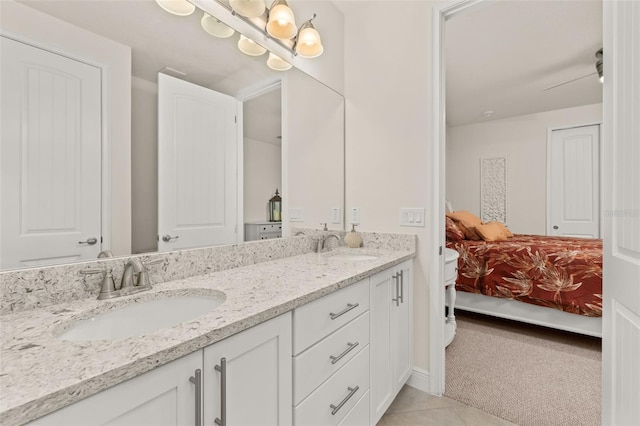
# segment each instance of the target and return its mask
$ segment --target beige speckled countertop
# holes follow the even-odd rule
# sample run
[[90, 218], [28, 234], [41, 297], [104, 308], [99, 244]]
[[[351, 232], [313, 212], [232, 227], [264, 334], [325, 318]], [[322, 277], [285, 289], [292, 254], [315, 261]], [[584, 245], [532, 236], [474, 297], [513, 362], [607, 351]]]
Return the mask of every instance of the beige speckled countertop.
[[[356, 249], [340, 248], [327, 253], [310, 253], [155, 285], [150, 291], [105, 301], [87, 299], [1, 316], [0, 425], [22, 424], [63, 407], [265, 321], [411, 258], [416, 254], [412, 250]], [[59, 340], [55, 335], [78, 319], [85, 318], [98, 311], [105, 311], [142, 300], [181, 294], [205, 293], [219, 290], [227, 296], [225, 302], [212, 312], [181, 324], [144, 335], [109, 341], [72, 342]], [[335, 255], [344, 252], [372, 255], [377, 258], [369, 260], [347, 260]]]

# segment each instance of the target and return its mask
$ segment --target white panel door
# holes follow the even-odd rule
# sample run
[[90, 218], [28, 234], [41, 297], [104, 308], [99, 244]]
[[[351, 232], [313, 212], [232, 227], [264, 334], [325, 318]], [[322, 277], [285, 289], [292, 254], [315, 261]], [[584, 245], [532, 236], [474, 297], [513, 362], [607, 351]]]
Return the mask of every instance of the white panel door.
[[158, 74], [159, 93], [158, 172], [158, 217], [159, 251], [235, 243], [237, 239], [237, 145], [238, 141], [236, 118], [238, 103], [234, 98], [163, 74]]
[[603, 201], [604, 206], [603, 229], [604, 245], [603, 346], [603, 425], [640, 425], [640, 219], [640, 1], [605, 1], [604, 6], [604, 74]]
[[[293, 416], [292, 399], [292, 332], [291, 313], [286, 313], [236, 334], [204, 349], [204, 389], [203, 393], [204, 409], [203, 419], [205, 425], [215, 425], [218, 418], [226, 425], [264, 426], [291, 425]], [[221, 381], [224, 374], [225, 382]]]
[[101, 73], [98, 68], [0, 36], [1, 68], [1, 207], [0, 268], [37, 266], [96, 258], [101, 249]]
[[600, 125], [593, 125], [552, 131], [550, 146], [549, 188], [550, 192], [549, 201], [549, 213], [548, 234], [589, 238], [600, 238], [600, 232], [600, 132]]

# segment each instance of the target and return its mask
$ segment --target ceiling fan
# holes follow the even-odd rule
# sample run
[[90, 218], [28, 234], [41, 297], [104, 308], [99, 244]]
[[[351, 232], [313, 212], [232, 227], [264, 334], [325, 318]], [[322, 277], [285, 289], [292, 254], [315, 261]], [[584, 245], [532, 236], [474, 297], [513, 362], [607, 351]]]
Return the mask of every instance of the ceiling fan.
[[541, 91], [545, 91], [577, 81], [597, 74], [599, 78], [600, 82], [603, 82], [603, 59], [602, 61], [603, 53], [603, 49], [601, 48], [596, 52], [595, 56], [597, 59], [595, 66], [597, 71], [591, 73], [574, 78], [557, 84], [552, 85], [541, 90]]

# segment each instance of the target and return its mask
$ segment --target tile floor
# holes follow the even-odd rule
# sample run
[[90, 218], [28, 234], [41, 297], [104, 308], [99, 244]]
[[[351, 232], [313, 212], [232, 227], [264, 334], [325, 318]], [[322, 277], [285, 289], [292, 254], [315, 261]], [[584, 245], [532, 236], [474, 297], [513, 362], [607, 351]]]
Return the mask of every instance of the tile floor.
[[456, 426], [460, 425], [479, 426], [514, 426], [514, 424], [475, 408], [446, 397], [436, 397], [408, 386], [404, 386], [381, 420], [377, 424], [377, 426], [417, 426], [421, 425]]

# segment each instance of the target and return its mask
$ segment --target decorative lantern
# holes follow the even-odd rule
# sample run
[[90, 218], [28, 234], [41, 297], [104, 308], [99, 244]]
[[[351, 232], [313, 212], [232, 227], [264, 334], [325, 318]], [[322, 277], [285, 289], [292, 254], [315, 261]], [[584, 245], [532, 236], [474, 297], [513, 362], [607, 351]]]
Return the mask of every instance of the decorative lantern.
[[280, 222], [281, 220], [282, 199], [279, 194], [276, 188], [275, 194], [269, 201], [269, 222]]

